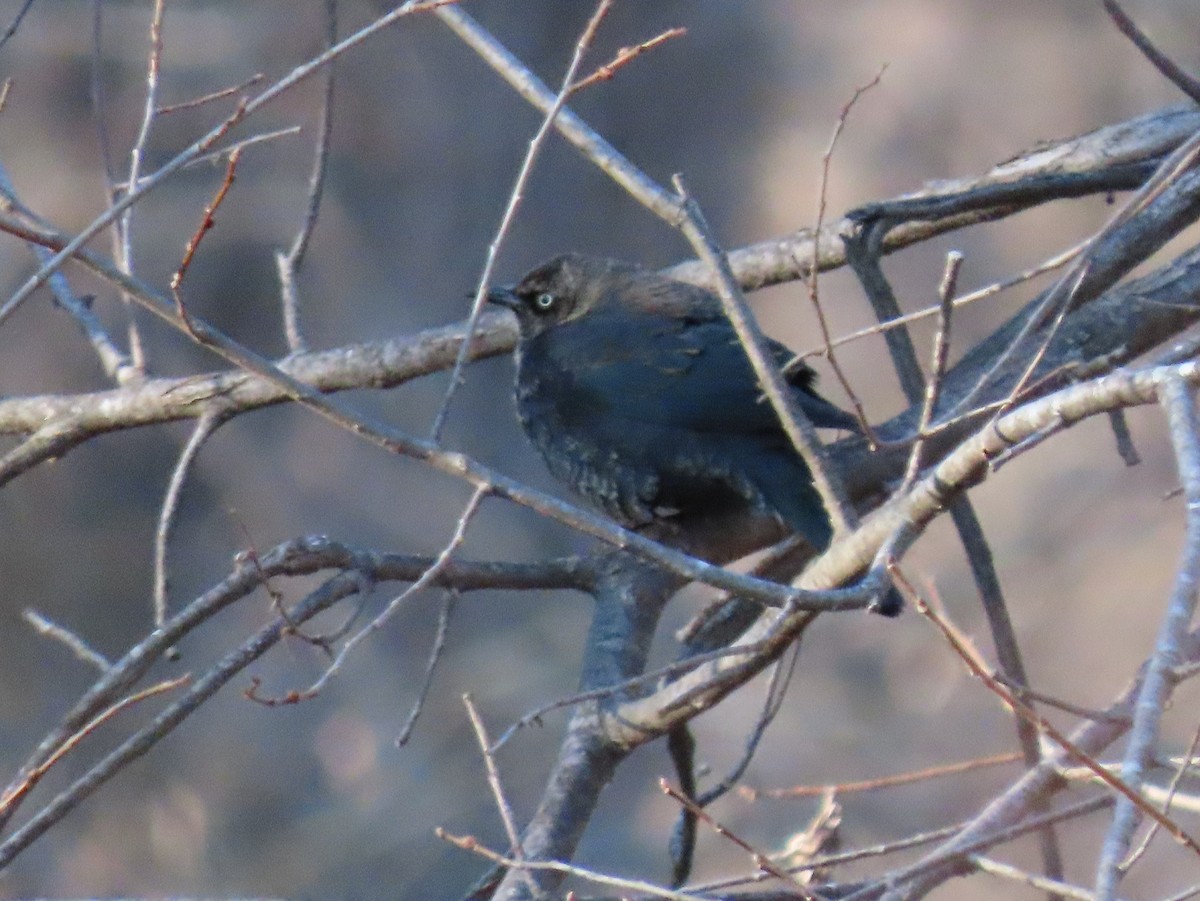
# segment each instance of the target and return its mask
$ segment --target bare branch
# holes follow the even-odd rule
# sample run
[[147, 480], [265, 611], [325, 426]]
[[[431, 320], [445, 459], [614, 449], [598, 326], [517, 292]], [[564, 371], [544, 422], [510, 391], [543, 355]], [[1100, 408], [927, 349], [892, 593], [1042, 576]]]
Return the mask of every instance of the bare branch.
[[34, 0], [24, 0], [24, 2], [14, 17], [10, 25], [0, 37], [0, 49], [15, 35], [19, 28], [22, 21], [33, 5]]
[[1103, 0], [1104, 7], [1120, 31], [1134, 44], [1159, 72], [1194, 101], [1200, 104], [1200, 83], [1158, 49], [1124, 11], [1115, 0]]
[[[295, 280], [304, 260], [317, 220], [323, 196], [331, 144], [336, 65], [336, 60], [327, 67], [312, 169], [310, 173], [304, 219], [291, 246], [286, 253], [280, 251], [275, 254], [280, 284], [285, 336], [290, 353], [295, 354], [308, 350], [299, 323], [299, 298]], [[337, 42], [338, 25], [337, 14], [337, 0], [325, 0], [327, 35], [327, 47], [333, 47]]]
[[202, 95], [193, 99], [173, 104], [159, 106], [155, 112], [159, 116], [196, 108], [218, 100], [225, 99], [241, 93], [263, 80], [265, 74], [257, 73], [237, 84]]
[[915, 479], [924, 465], [927, 432], [932, 422], [934, 411], [937, 407], [948, 358], [954, 297], [963, 257], [959, 252], [951, 251], [947, 256], [942, 279], [938, 289], [939, 303], [939, 320], [932, 353], [932, 360], [917, 428], [917, 439], [912, 448], [906, 473], [897, 494], [903, 494]]
[[212, 406], [200, 417], [174, 468], [161, 508], [154, 541], [154, 583], [153, 590], [154, 612], [154, 625], [159, 628], [165, 623], [169, 601], [168, 597], [170, 581], [167, 555], [171, 535], [177, 518], [182, 490], [202, 447], [212, 435], [229, 418], [218, 406]]
[[39, 612], [31, 608], [27, 608], [22, 612], [22, 616], [38, 634], [54, 639], [67, 647], [80, 660], [103, 673], [111, 666], [110, 660], [89, 645], [83, 637], [52, 621]]
[[973, 866], [982, 872], [1016, 881], [1033, 888], [1049, 892], [1055, 897], [1073, 898], [1082, 901], [1094, 901], [1096, 896], [1091, 892], [1059, 880], [1042, 877], [1029, 873], [1011, 865], [992, 860], [978, 855], [974, 855], [969, 858]]
[[452, 589], [446, 591], [435, 634], [431, 647], [423, 679], [407, 718], [394, 742], [395, 746], [399, 748], [405, 746], [409, 740], [423, 710], [437, 665], [441, 661], [450, 624], [459, 594], [456, 590]]
[[670, 901], [712, 901], [707, 898], [686, 892], [670, 890], [644, 881], [607, 876], [585, 868], [558, 861], [517, 860], [488, 849], [472, 836], [455, 835], [438, 826], [434, 833], [441, 839], [461, 849], [469, 851], [508, 869], [520, 868], [531, 872], [551, 872], [557, 874], [575, 876], [595, 883]]
[[467, 529], [483, 501], [492, 490], [486, 483], [477, 487], [457, 520], [452, 536], [430, 566], [403, 592], [391, 600], [382, 611], [365, 627], [346, 641], [325, 673], [304, 692], [303, 696], [311, 697], [317, 694], [340, 669], [348, 657], [360, 643], [383, 627], [401, 606], [410, 598], [436, 582], [451, 562], [452, 556], [465, 540]]
[[[490, 749], [491, 743], [484, 725], [474, 705], [470, 693], [462, 694], [462, 699], [484, 760], [488, 783], [497, 809], [501, 817], [509, 843], [510, 852], [514, 860], [513, 867], [524, 875], [528, 874], [523, 868], [524, 860], [514, 814], [504, 792], [495, 758]], [[529, 881], [530, 890], [535, 890], [533, 883]]]
[[[1200, 584], [1200, 424], [1195, 407], [1195, 388], [1180, 380], [1167, 378], [1160, 386], [1160, 398], [1169, 421], [1171, 438], [1186, 499], [1185, 545], [1175, 584], [1134, 710], [1134, 717], [1122, 767], [1122, 777], [1132, 792], [1138, 792], [1157, 742], [1160, 721], [1173, 687], [1172, 671], [1180, 662], [1189, 624], [1195, 612]], [[1109, 901], [1114, 897], [1122, 871], [1120, 864], [1128, 853], [1139, 814], [1148, 812], [1135, 798], [1127, 796], [1118, 799], [1097, 868], [1095, 891], [1098, 900]], [[1152, 818], [1180, 841], [1200, 854], [1200, 848], [1180, 835], [1181, 828], [1163, 814]]]

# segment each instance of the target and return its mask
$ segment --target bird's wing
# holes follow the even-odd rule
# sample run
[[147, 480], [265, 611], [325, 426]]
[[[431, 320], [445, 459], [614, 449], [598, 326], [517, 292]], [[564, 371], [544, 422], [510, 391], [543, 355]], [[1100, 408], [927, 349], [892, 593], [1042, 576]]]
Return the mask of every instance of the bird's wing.
[[[602, 404], [612, 416], [663, 426], [713, 432], [771, 433], [779, 430], [777, 415], [762, 393], [752, 368], [732, 328], [723, 317], [682, 318], [596, 311], [577, 323], [568, 323], [555, 329], [554, 348], [561, 370], [569, 372], [574, 391], [586, 393], [591, 403]], [[856, 419], [814, 393], [810, 376], [797, 374], [790, 379], [795, 400], [817, 427], [857, 429]], [[771, 350], [781, 366], [793, 356], [783, 345], [771, 341]]]

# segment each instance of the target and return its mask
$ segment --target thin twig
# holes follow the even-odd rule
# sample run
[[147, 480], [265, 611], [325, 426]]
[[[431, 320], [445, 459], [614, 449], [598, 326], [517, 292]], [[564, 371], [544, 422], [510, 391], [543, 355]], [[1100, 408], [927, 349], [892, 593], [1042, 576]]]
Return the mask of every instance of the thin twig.
[[1081, 901], [1095, 901], [1095, 894], [1072, 884], [1030, 873], [1017, 867], [977, 855], [973, 855], [968, 858], [973, 866], [979, 871], [1019, 882], [1032, 888], [1050, 892], [1053, 896], [1077, 899]]
[[218, 405], [209, 406], [197, 422], [173, 470], [160, 512], [154, 539], [153, 613], [155, 628], [161, 627], [167, 618], [168, 598], [170, 581], [167, 555], [170, 540], [177, 518], [182, 490], [203, 445], [228, 418], [229, 413]]
[[969, 772], [988, 767], [1008, 764], [1021, 761], [1022, 755], [1018, 752], [1009, 752], [879, 778], [824, 785], [799, 786], [790, 788], [760, 790], [743, 786], [738, 788], [738, 794], [747, 800], [754, 801], [760, 798], [781, 799], [808, 797], [818, 797], [827, 792], [832, 791], [839, 795], [850, 793], [872, 791], [908, 785], [937, 778]]
[[[224, 201], [236, 178], [236, 171], [241, 153], [240, 148], [230, 153], [224, 178], [212, 200], [206, 205], [201, 220], [193, 234], [186, 244], [184, 253], [180, 263], [170, 280], [169, 285], [178, 300], [178, 292], [203, 238], [215, 224], [215, 213]], [[181, 308], [181, 316], [186, 320], [186, 315]]]
[[724, 778], [696, 798], [698, 804], [708, 806], [725, 794], [738, 783], [753, 760], [756, 751], [766, 731], [777, 715], [794, 672], [801, 645], [797, 641], [792, 647], [788, 656], [774, 665], [764, 693], [764, 701], [759, 715], [745, 742], [741, 756]]
[[22, 21], [33, 5], [34, 0], [25, 0], [21, 8], [19, 9], [10, 25], [0, 37], [0, 49], [16, 34]]
[[[137, 185], [156, 118], [157, 101], [163, 48], [163, 24], [165, 12], [165, 0], [154, 0], [150, 29], [150, 48], [145, 78], [146, 89], [142, 120], [130, 154], [127, 184]], [[131, 204], [123, 209], [116, 221], [117, 244], [118, 248], [117, 261], [124, 273], [134, 275], [133, 244], [133, 208]], [[130, 357], [136, 372], [144, 372], [146, 365], [145, 352], [134, 306], [125, 295], [125, 306], [128, 318], [127, 326]]]
[[916, 432], [916, 440], [910, 453], [909, 460], [898, 494], [904, 494], [915, 480], [925, 462], [927, 431], [932, 423], [937, 408], [949, 353], [954, 296], [956, 292], [959, 273], [964, 259], [962, 253], [952, 251], [947, 254], [943, 276], [938, 288], [939, 306], [938, 326], [933, 347], [930, 375], [926, 382], [925, 392]]
[[685, 35], [688, 29], [681, 27], [672, 27], [656, 36], [633, 46], [620, 47], [613, 59], [597, 68], [592, 74], [581, 79], [571, 86], [570, 93], [573, 94], [589, 87], [598, 82], [612, 79], [618, 71], [639, 56], [659, 46], [669, 40]]
[[[296, 278], [305, 258], [308, 245], [316, 225], [325, 184], [331, 144], [336, 65], [335, 60], [327, 68], [314, 156], [308, 184], [307, 201], [303, 222], [290, 248], [276, 253], [276, 263], [279, 278], [285, 337], [290, 354], [303, 353], [307, 348], [299, 322], [299, 300]], [[338, 25], [337, 12], [337, 0], [326, 0], [325, 5], [328, 47], [333, 47], [337, 42]]]
[[473, 836], [452, 834], [440, 826], [433, 831], [437, 837], [458, 848], [468, 851], [509, 869], [521, 868], [526, 871], [552, 871], [618, 889], [625, 893], [634, 893], [674, 901], [711, 901], [711, 899], [691, 893], [668, 889], [647, 882], [604, 875], [579, 866], [559, 861], [525, 860], [520, 861], [491, 850], [481, 843]]
[[[106, 190], [105, 195], [106, 203], [110, 203], [114, 200], [116, 174], [111, 144], [106, 125], [107, 108], [103, 77], [103, 18], [104, 0], [92, 0], [93, 9], [91, 43], [90, 84], [93, 118], [102, 159]], [[114, 239], [114, 257], [118, 246]]]
[[1035, 701], [1084, 719], [1097, 721], [1120, 722], [1128, 725], [1128, 719], [1115, 717], [1104, 711], [1080, 706], [1020, 683], [1007, 673], [995, 672], [994, 676], [1000, 683], [1013, 690], [1014, 694], [1024, 701]]
[[439, 443], [453, 398], [462, 380], [465, 366], [468, 361], [470, 344], [486, 302], [488, 289], [499, 250], [508, 233], [524, 195], [525, 186], [538, 156], [555, 123], [556, 118], [573, 92], [572, 85], [583, 57], [614, 0], [600, 0], [577, 41], [560, 89], [532, 139], [520, 166], [499, 224], [488, 247], [484, 264], [474, 295], [466, 327], [466, 339], [461, 346], [452, 369], [448, 387], [431, 426], [429, 440], [434, 443]]
[[31, 608], [27, 608], [21, 612], [23, 617], [38, 634], [54, 639], [64, 645], [80, 660], [104, 673], [113, 665], [104, 655], [90, 646], [82, 636], [51, 620], [39, 612]]
[[1200, 104], [1200, 82], [1175, 63], [1154, 45], [1141, 29], [1136, 25], [1115, 0], [1103, 0], [1104, 7], [1118, 28], [1137, 48], [1159, 72], [1194, 101]]
[[706, 662], [730, 656], [746, 656], [755, 654], [763, 647], [761, 643], [724, 647], [708, 652], [693, 655], [617, 683], [579, 693], [550, 702], [523, 715], [498, 738], [492, 750], [497, 751], [519, 731], [533, 724], [540, 724], [543, 717], [549, 713], [567, 707], [575, 706], [586, 702], [624, 695], [632, 691], [687, 672]]
[[[1038, 265], [1005, 279], [1000, 280], [954, 299], [953, 304], [955, 309], [983, 300], [1068, 264], [1086, 248], [1088, 242], [1083, 242], [1047, 259]], [[834, 348], [939, 315], [940, 305], [931, 306], [845, 334], [833, 340], [830, 346]], [[825, 348], [817, 346], [803, 352], [798, 356], [802, 359], [825, 355]]]
[[[490, 751], [491, 743], [485, 727], [469, 693], [463, 693], [462, 699], [484, 761], [489, 787], [507, 835], [511, 854], [519, 868], [524, 859], [514, 813], [505, 795], [494, 754]], [[535, 886], [530, 882], [530, 890], [536, 890]]]
[[[1169, 785], [1163, 805], [1163, 813], [1169, 813], [1173, 801], [1184, 776], [1195, 763], [1194, 756], [1200, 744], [1200, 726], [1194, 733], [1187, 751], [1177, 766]], [[1146, 852], [1160, 828], [1157, 823], [1151, 823], [1145, 835], [1139, 844], [1120, 865], [1121, 874], [1127, 873]]]
[[1163, 901], [1188, 901], [1200, 896], [1200, 882], [1173, 896], [1163, 899]]
[[180, 289], [185, 276], [204, 236], [215, 224], [215, 213], [223, 202], [234, 182], [237, 165], [240, 159], [241, 149], [233, 151], [229, 156], [225, 176], [213, 199], [205, 208], [200, 222], [196, 230], [185, 246], [184, 254], [178, 267], [170, 279], [169, 286], [176, 305], [176, 309], [186, 331], [197, 343], [204, 344], [208, 343], [203, 334], [195, 329], [182, 297]]
[[775, 864], [770, 855], [756, 848], [716, 820], [691, 799], [671, 786], [666, 779], [659, 778], [659, 789], [673, 799], [707, 825], [715, 832], [743, 849], [751, 858], [755, 866], [767, 873], [796, 887], [802, 897], [808, 901], [815, 901], [803, 882], [791, 873]]
[[446, 590], [443, 604], [421, 684], [408, 716], [394, 742], [397, 748], [404, 747], [408, 742], [421, 714], [430, 689], [437, 666], [442, 658], [450, 624], [459, 594], [457, 590], [451, 588]]
[[863, 85], [856, 87], [851, 97], [842, 107], [837, 118], [828, 144], [822, 156], [822, 166], [815, 223], [813, 229], [812, 253], [808, 271], [809, 298], [815, 312], [823, 343], [822, 354], [826, 359], [853, 406], [864, 434], [873, 447], [877, 442], [861, 402], [840, 365], [834, 352], [835, 345], [819, 297], [819, 283], [821, 238], [827, 206], [828, 183], [833, 155], [851, 110], [865, 93], [879, 84], [887, 68], [886, 62], [880, 68], [872, 80]]
[[[190, 169], [223, 159], [227, 161], [233, 153], [251, 146], [285, 137], [302, 134], [302, 126], [294, 125], [251, 135], [196, 156], [183, 166], [181, 171]], [[156, 178], [155, 174], [142, 177], [139, 183], [143, 188]], [[121, 190], [127, 190], [129, 183], [121, 182], [115, 186]]]
[[239, 83], [183, 102], [158, 107], [156, 113], [161, 116], [177, 112], [196, 108], [214, 101], [227, 98], [243, 92], [248, 88], [258, 84], [265, 77], [263, 73], [257, 73]]
[[409, 599], [435, 582], [451, 561], [453, 555], [465, 540], [467, 529], [483, 501], [492, 492], [492, 486], [486, 483], [477, 486], [458, 519], [450, 539], [426, 571], [407, 588], [388, 603], [383, 611], [344, 644], [326, 671], [306, 690], [300, 693], [300, 698], [308, 698], [316, 695], [341, 668], [347, 658], [363, 640], [383, 627], [396, 611]]

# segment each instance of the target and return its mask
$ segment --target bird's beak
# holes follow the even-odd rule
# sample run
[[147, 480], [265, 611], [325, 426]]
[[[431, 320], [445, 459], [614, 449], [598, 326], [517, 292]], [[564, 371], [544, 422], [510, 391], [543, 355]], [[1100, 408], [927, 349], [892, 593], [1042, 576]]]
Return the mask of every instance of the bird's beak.
[[486, 298], [488, 302], [509, 308], [515, 312], [520, 309], [523, 305], [521, 301], [513, 291], [510, 286], [502, 286], [489, 288]]

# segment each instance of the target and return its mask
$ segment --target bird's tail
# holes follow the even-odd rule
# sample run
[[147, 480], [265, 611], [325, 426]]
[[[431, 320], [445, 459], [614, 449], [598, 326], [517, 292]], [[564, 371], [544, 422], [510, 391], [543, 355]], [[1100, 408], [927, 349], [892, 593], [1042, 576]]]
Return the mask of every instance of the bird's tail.
[[820, 495], [812, 484], [808, 470], [799, 459], [790, 455], [781, 458], [771, 454], [764, 454], [743, 463], [759, 471], [751, 473], [751, 480], [762, 494], [765, 505], [771, 509], [792, 529], [818, 550], [822, 551], [827, 548], [832, 538], [832, 528]]
[[[771, 472], [758, 473], [757, 483], [767, 505], [775, 511], [789, 527], [819, 551], [825, 551], [832, 539], [832, 527], [820, 495], [812, 484], [806, 469], [800, 470], [794, 465], [779, 465], [777, 461], [767, 461]], [[874, 608], [880, 614], [891, 617], [898, 615], [903, 607], [903, 602], [895, 587], [890, 587], [876, 602]]]

